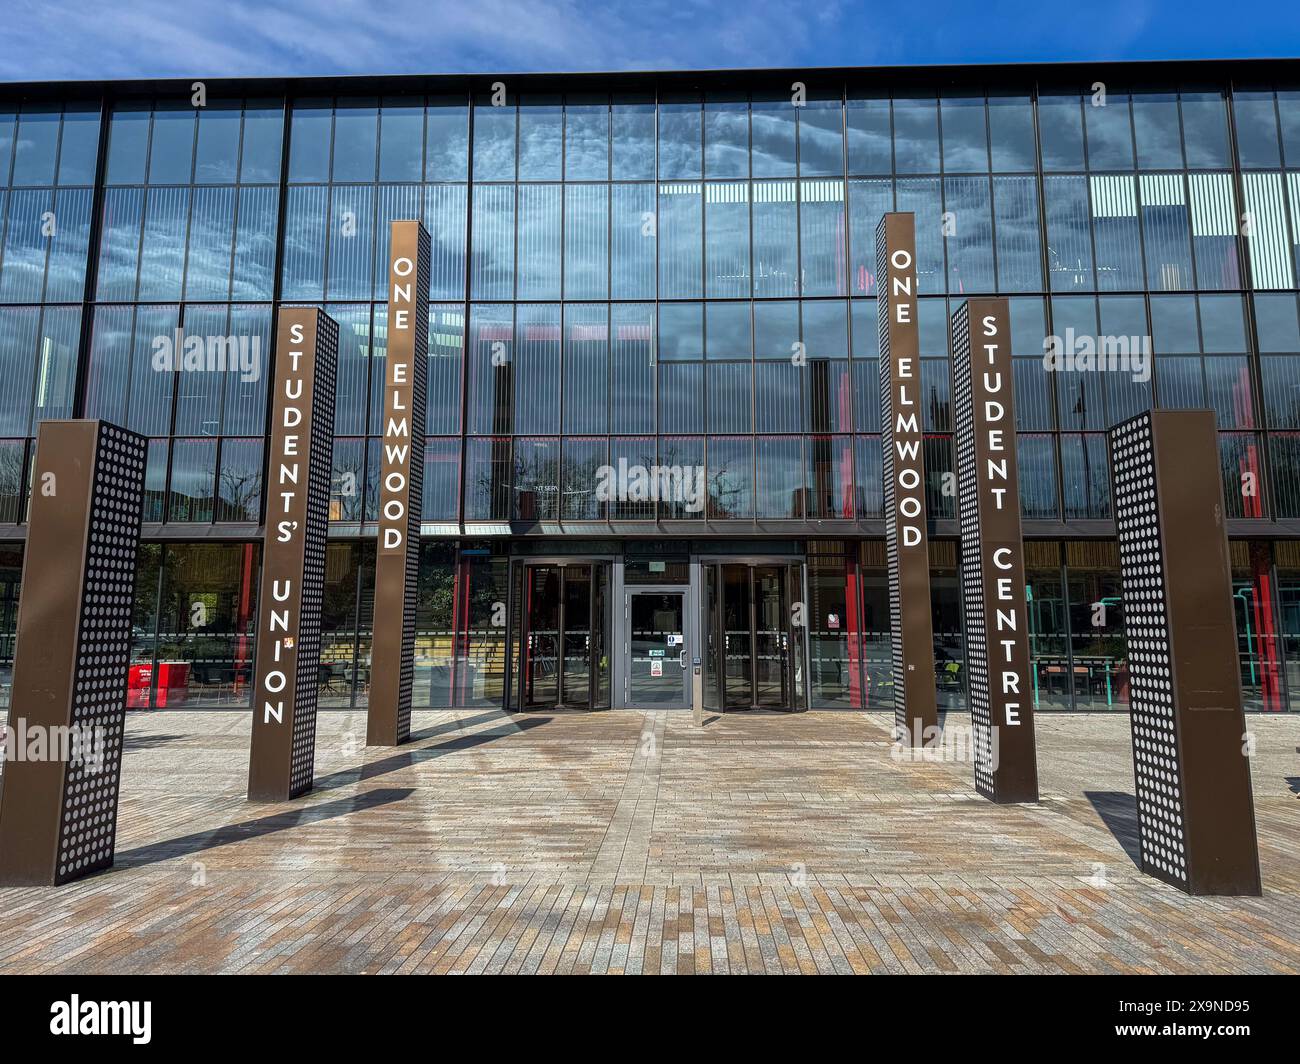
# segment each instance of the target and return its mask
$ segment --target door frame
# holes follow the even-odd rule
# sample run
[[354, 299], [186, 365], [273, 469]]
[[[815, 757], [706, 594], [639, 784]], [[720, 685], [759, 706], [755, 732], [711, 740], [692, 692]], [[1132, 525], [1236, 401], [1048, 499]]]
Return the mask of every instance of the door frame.
[[[618, 680], [620, 696], [614, 700], [617, 706], [634, 709], [686, 710], [691, 708], [691, 662], [696, 653], [697, 613], [695, 583], [693, 578], [689, 584], [623, 584], [621, 588], [623, 599], [622, 623], [616, 626], [618, 633], [617, 645], [619, 658]], [[679, 703], [635, 703], [630, 698], [631, 652], [630, 605], [632, 596], [637, 594], [680, 595], [682, 599], [683, 650], [687, 667], [681, 670], [683, 675], [682, 688], [683, 701]]]
[[[520, 712], [572, 711], [581, 712], [599, 711], [610, 707], [597, 706], [599, 686], [597, 664], [593, 661], [590, 667], [588, 684], [589, 702], [585, 705], [570, 705], [563, 702], [564, 610], [563, 575], [559, 603], [560, 628], [557, 634], [557, 702], [552, 708], [524, 705], [525, 678], [522, 660], [516, 662], [513, 650], [517, 639], [520, 659], [526, 652], [524, 641], [528, 630], [525, 604], [512, 602], [516, 592], [526, 593], [528, 569], [534, 567], [564, 568], [587, 566], [591, 571], [590, 612], [593, 636], [596, 623], [605, 622], [604, 634], [607, 641], [614, 638], [615, 616], [597, 617], [595, 596], [596, 568], [602, 564], [607, 566], [606, 596], [608, 613], [613, 616], [614, 557], [594, 555], [527, 556], [511, 556], [507, 584], [507, 624], [504, 698], [506, 710]], [[518, 631], [510, 631], [510, 626], [516, 624], [516, 610]], [[612, 656], [612, 648], [607, 645], [606, 652]], [[611, 685], [613, 681], [613, 664], [611, 660]], [[611, 690], [611, 705], [614, 700]]]
[[[706, 566], [734, 564], [749, 566], [751, 582], [753, 567], [793, 567], [797, 569], [800, 600], [805, 606], [805, 622], [808, 599], [807, 590], [807, 560], [805, 555], [715, 555], [707, 554], [693, 558], [693, 568], [699, 572], [698, 623], [700, 633], [705, 632], [706, 584], [702, 573]], [[799, 630], [797, 648], [800, 658], [798, 663], [802, 665], [803, 694], [801, 698], [791, 698], [791, 705], [778, 711], [803, 711], [810, 708], [810, 678], [807, 667], [810, 657], [809, 626], [806, 622]], [[791, 690], [796, 686], [793, 670], [797, 664], [793, 656], [796, 651], [796, 638], [791, 638], [790, 682]], [[754, 645], [754, 604], [751, 583], [751, 649]], [[718, 712], [727, 712], [722, 683], [719, 683], [720, 703]], [[771, 710], [753, 705], [751, 697], [751, 705], [747, 711], [736, 706], [737, 712]], [[791, 623], [788, 627], [792, 632], [795, 626]]]

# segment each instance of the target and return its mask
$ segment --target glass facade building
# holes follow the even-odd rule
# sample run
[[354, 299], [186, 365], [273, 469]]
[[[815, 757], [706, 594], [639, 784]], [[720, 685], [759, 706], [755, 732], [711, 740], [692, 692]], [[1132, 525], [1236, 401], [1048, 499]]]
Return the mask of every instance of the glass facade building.
[[[948, 319], [968, 294], [1009, 297], [1036, 705], [1043, 710], [1125, 709], [1128, 679], [1105, 430], [1144, 408], [1210, 407], [1217, 414], [1246, 706], [1267, 712], [1300, 709], [1300, 64], [1228, 63], [693, 74], [208, 81], [199, 107], [192, 82], [0, 86], [0, 671], [7, 699], [36, 428], [41, 419], [99, 416], [150, 438], [130, 706], [250, 705], [272, 340], [278, 306], [318, 305], [341, 324], [321, 683], [323, 705], [367, 704], [384, 365], [388, 223], [418, 217], [433, 240], [416, 704], [524, 708], [687, 704], [687, 659], [701, 657], [708, 707], [882, 709], [891, 706], [881, 470], [874, 229], [887, 210], [915, 213], [936, 664], [942, 706], [963, 707], [964, 672]], [[609, 493], [607, 475], [616, 470], [675, 470], [685, 491]], [[194, 336], [227, 360], [189, 367], [178, 354]]]

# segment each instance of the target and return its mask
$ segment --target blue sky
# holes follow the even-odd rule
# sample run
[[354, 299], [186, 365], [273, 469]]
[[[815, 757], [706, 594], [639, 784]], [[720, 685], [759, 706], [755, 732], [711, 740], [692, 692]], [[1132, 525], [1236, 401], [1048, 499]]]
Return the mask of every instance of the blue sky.
[[1293, 0], [1185, 0], [1082, 0], [1038, 3], [799, 0], [741, 2], [686, 0], [315, 0], [5, 0], [0, 47], [0, 81], [134, 77], [601, 70], [787, 66], [877, 65], [1009, 61], [1300, 56], [1300, 5]]

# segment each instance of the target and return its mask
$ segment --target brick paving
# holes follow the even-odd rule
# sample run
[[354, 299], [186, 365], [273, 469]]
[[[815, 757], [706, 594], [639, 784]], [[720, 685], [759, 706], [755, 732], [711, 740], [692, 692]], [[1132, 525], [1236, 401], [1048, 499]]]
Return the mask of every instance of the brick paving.
[[489, 710], [416, 712], [413, 743], [397, 750], [365, 750], [365, 716], [342, 711], [320, 714], [316, 791], [284, 806], [245, 802], [249, 717], [235, 712], [137, 712], [129, 715], [116, 868], [65, 888], [0, 890], [0, 972], [1116, 972], [1300, 972], [1300, 717], [1248, 717], [1257, 745], [1252, 767], [1265, 896], [1258, 899], [1193, 899], [1139, 873], [1135, 866], [1136, 825], [1126, 716], [1044, 715], [1038, 721], [1043, 802], [1033, 807], [995, 807], [975, 795], [967, 763], [904, 763], [891, 757], [887, 716], [847, 713], [726, 715], [695, 728], [690, 713], [504, 714]]

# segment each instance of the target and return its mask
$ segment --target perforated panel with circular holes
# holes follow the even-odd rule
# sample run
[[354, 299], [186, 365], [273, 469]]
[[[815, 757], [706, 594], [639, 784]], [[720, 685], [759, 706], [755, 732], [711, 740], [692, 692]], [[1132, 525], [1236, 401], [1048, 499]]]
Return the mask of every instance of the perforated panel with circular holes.
[[56, 882], [65, 882], [113, 864], [124, 724], [127, 675], [131, 652], [131, 628], [147, 447], [144, 437], [100, 421], [93, 468], [78, 625], [71, 724], [77, 740], [77, 756], [70, 758], [65, 778], [57, 854]]
[[1161, 534], [1153, 434], [1150, 413], [1143, 413], [1111, 430], [1112, 471], [1130, 673], [1131, 718], [1142, 864], [1145, 871], [1185, 888], [1188, 876], [1184, 832], [1184, 812], [1166, 595], [1166, 577]]

